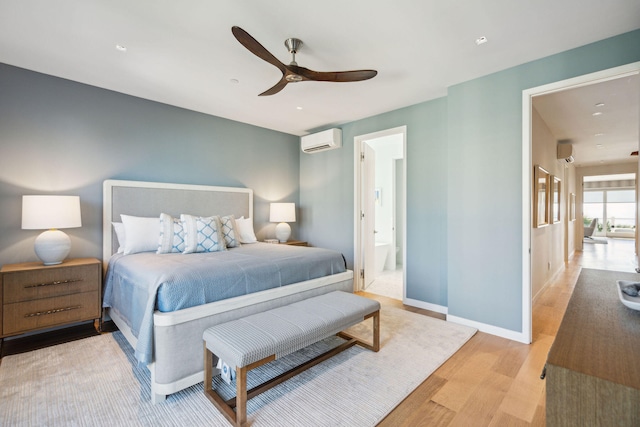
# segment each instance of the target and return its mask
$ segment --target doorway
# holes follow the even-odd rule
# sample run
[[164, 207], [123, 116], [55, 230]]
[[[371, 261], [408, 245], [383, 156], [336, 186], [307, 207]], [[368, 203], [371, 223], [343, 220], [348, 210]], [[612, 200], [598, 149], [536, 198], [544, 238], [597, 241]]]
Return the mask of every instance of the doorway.
[[[532, 334], [532, 250], [532, 194], [533, 190], [532, 181], [532, 101], [534, 97], [605, 82], [616, 79], [633, 76], [637, 76], [640, 72], [640, 62], [639, 62], [561, 81], [523, 91], [523, 139], [522, 162], [522, 239], [523, 243], [522, 252], [522, 281], [523, 285], [522, 292], [522, 342], [531, 342]], [[582, 211], [576, 213], [577, 221], [571, 227], [575, 234], [579, 235], [583, 232], [582, 221]], [[582, 208], [581, 200], [577, 200], [576, 207]], [[579, 198], [582, 191], [576, 191]], [[638, 166], [636, 161], [635, 167], [637, 172]], [[637, 249], [638, 239], [636, 239], [636, 253]], [[575, 239], [582, 244], [581, 239]], [[638, 120], [637, 115], [634, 120]]]
[[354, 249], [354, 267], [356, 272], [354, 280], [355, 289], [374, 293], [403, 301], [405, 294], [405, 243], [406, 229], [405, 225], [406, 211], [406, 126], [355, 137], [354, 144], [356, 163], [354, 168], [355, 198]]

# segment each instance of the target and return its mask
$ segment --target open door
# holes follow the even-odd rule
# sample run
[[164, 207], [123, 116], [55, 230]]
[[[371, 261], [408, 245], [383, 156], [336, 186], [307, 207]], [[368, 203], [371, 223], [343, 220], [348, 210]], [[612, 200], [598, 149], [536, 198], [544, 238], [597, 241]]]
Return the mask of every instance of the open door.
[[365, 142], [363, 143], [362, 164], [364, 171], [363, 190], [363, 201], [362, 230], [363, 241], [364, 277], [363, 286], [365, 290], [375, 279], [375, 199], [374, 195], [375, 191], [375, 150]]

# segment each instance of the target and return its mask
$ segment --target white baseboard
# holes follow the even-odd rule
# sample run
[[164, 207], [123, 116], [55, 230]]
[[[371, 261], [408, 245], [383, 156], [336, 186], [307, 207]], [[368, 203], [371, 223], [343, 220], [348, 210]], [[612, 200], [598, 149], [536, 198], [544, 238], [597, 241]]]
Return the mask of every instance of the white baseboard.
[[448, 307], [417, 300], [405, 298], [403, 301], [403, 304], [415, 307], [432, 311], [446, 315], [448, 312]]
[[526, 344], [530, 344], [530, 342], [522, 332], [513, 331], [491, 325], [486, 324], [451, 315], [447, 315], [447, 321], [473, 327], [482, 332], [519, 342]]

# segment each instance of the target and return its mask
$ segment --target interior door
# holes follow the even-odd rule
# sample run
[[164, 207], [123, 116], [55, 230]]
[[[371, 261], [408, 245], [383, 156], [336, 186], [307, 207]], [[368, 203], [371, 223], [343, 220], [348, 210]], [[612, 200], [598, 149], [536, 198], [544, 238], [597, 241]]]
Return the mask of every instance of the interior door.
[[375, 190], [375, 150], [365, 142], [363, 144], [363, 152], [364, 156], [363, 163], [364, 178], [363, 187], [363, 203], [362, 228], [363, 244], [364, 276], [363, 285], [365, 289], [372, 283], [375, 278], [375, 200], [374, 196]]

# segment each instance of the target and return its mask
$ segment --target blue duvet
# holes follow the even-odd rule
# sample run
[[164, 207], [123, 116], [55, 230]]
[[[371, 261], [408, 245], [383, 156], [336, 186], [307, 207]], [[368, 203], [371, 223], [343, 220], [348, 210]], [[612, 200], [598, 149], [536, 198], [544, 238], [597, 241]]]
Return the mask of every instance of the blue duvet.
[[340, 253], [326, 249], [261, 243], [254, 243], [220, 252], [187, 254], [166, 254], [144, 253], [128, 255], [114, 255], [110, 261], [106, 275], [103, 307], [109, 307], [123, 317], [137, 339], [136, 358], [142, 363], [151, 363], [153, 356], [153, 311], [169, 312], [321, 277], [346, 271], [345, 261]]

